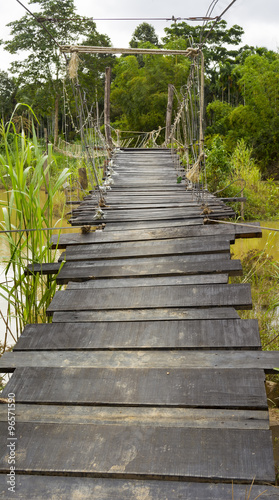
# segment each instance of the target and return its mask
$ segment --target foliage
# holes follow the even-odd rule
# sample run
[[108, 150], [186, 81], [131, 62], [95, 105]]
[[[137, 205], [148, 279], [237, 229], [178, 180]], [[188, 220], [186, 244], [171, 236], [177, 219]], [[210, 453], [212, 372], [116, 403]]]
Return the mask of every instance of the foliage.
[[114, 70], [115, 77], [112, 87], [111, 97], [112, 109], [112, 119], [118, 122], [118, 127], [122, 128], [127, 127], [131, 130], [146, 131], [157, 129], [165, 124], [165, 118], [168, 93], [168, 84], [172, 83], [180, 87], [187, 81], [190, 63], [187, 59], [179, 60], [169, 56], [165, 57], [163, 56], [143, 55], [144, 66], [140, 67], [138, 60], [135, 56], [122, 57], [117, 60]]
[[[17, 337], [27, 323], [46, 321], [46, 310], [55, 292], [56, 284], [51, 279], [40, 274], [24, 275], [24, 269], [27, 263], [33, 263], [54, 262], [56, 253], [50, 250], [50, 242], [51, 232], [46, 229], [52, 227], [53, 198], [64, 182], [69, 174], [66, 168], [54, 184], [49, 181], [47, 175], [53, 160], [50, 148], [48, 156], [41, 153], [33, 126], [33, 141], [26, 139], [24, 132], [17, 134], [11, 118], [6, 127], [2, 121], [0, 130], [2, 139], [5, 146], [5, 154], [0, 154], [0, 164], [5, 168], [5, 175], [1, 174], [1, 180], [7, 193], [7, 202], [2, 204], [3, 221], [0, 228], [5, 231], [18, 230], [14, 232], [8, 232], [2, 235], [9, 254], [5, 267], [6, 283], [1, 283], [1, 295], [8, 299], [7, 316], [8, 325], [11, 318], [14, 314], [16, 322], [16, 331]], [[46, 187], [48, 191], [48, 196], [45, 202], [41, 202], [41, 190]], [[9, 135], [13, 135], [13, 144], [8, 139]]]
[[[40, 10], [34, 14], [40, 20], [39, 24], [35, 18], [27, 14], [17, 21], [12, 22], [8, 25], [11, 29], [11, 39], [5, 42], [4, 49], [13, 54], [23, 51], [27, 51], [27, 56], [23, 61], [17, 60], [11, 64], [11, 72], [20, 75], [20, 79], [24, 82], [19, 89], [19, 97], [26, 102], [42, 117], [49, 116], [55, 108], [55, 123], [54, 140], [56, 144], [58, 131], [58, 109], [59, 100], [62, 95], [62, 80], [65, 74], [66, 57], [61, 56], [59, 45], [74, 44], [84, 39], [84, 34], [88, 34], [84, 43], [94, 43], [95, 45], [110, 44], [108, 37], [99, 34], [93, 21], [77, 15], [73, 0], [30, 0], [29, 4], [35, 4]], [[82, 68], [84, 77], [82, 83], [89, 88], [89, 78], [86, 74], [90, 73], [92, 78], [91, 86], [103, 76], [104, 65], [106, 60], [105, 56], [98, 56], [90, 59], [84, 56]], [[46, 23], [46, 19], [59, 18], [59, 22]], [[94, 101], [96, 97], [96, 90], [93, 86]], [[43, 25], [47, 28], [49, 34], [44, 30]], [[107, 60], [111, 63], [112, 57]]]
[[[258, 158], [262, 163], [265, 168], [270, 161], [279, 159], [278, 145], [279, 137], [279, 117], [278, 113], [279, 91], [279, 57], [275, 53], [272, 59], [269, 53], [267, 57], [258, 55], [248, 56], [243, 65], [237, 69], [240, 76], [238, 82], [242, 89], [245, 105], [241, 110], [237, 123], [232, 122], [235, 133], [239, 133], [239, 126], [241, 122], [241, 132], [244, 137], [254, 149]], [[252, 125], [247, 128], [246, 117], [251, 117], [249, 121]]]
[[206, 111], [207, 116], [208, 120], [208, 123], [206, 131], [207, 135], [213, 135], [217, 134], [222, 136], [226, 134], [229, 127], [229, 118], [231, 114], [232, 110], [232, 106], [226, 102], [222, 102], [218, 100], [215, 100], [208, 104]]
[[206, 167], [206, 172], [207, 178], [208, 188], [210, 192], [215, 192], [224, 188], [229, 182], [228, 182], [230, 171], [230, 161], [229, 156], [225, 148], [224, 143], [222, 139], [218, 134], [212, 140], [210, 149], [207, 150]]
[[275, 271], [276, 262], [272, 256], [272, 251], [270, 243], [267, 243], [265, 249], [261, 251], [255, 250], [251, 250], [241, 256], [243, 272], [243, 276], [231, 278], [232, 283], [250, 283], [251, 285], [253, 308], [251, 311], [239, 311], [241, 318], [246, 319], [254, 318], [259, 320], [259, 327], [262, 345], [264, 350], [279, 350], [279, 338], [278, 334], [279, 320], [275, 305], [278, 297], [278, 276]]
[[159, 44], [159, 40], [157, 35], [153, 26], [148, 23], [144, 22], [138, 26], [137, 27], [134, 31], [130, 43], [129, 42], [130, 47], [135, 48], [139, 47], [140, 42], [149, 42], [153, 45], [158, 46]]
[[6, 121], [8, 120], [16, 104], [16, 96], [18, 88], [15, 78], [9, 77], [8, 73], [4, 72], [5, 71], [0, 71], [0, 113], [3, 120]]
[[[213, 32], [211, 29], [214, 22], [209, 22], [206, 27], [199, 25], [190, 25], [185, 22], [177, 23], [173, 23], [170, 28], [165, 28], [166, 36], [161, 40], [165, 43], [178, 38], [185, 38], [189, 40], [190, 44], [198, 45], [205, 40], [205, 44], [203, 48], [208, 69], [211, 62], [219, 64], [220, 60], [225, 60], [231, 58], [232, 61], [238, 52], [237, 50], [228, 49], [227, 46], [234, 45], [239, 45], [244, 31], [240, 26], [235, 25], [228, 29], [226, 20], [220, 20], [215, 26]], [[210, 31], [210, 36], [207, 37]]]

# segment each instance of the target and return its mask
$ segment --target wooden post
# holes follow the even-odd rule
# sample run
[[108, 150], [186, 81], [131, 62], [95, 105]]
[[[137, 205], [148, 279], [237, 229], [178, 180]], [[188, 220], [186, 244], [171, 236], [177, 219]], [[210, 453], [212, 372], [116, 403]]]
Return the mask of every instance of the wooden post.
[[199, 129], [200, 127], [199, 134], [199, 155], [203, 154], [204, 139], [203, 132], [204, 109], [204, 56], [202, 52], [201, 53], [201, 78], [200, 99], [200, 120]]
[[88, 187], [88, 181], [86, 169], [85, 167], [81, 167], [78, 169], [79, 177], [79, 182], [83, 190], [86, 190]]
[[[47, 155], [49, 155], [49, 151], [48, 146], [49, 144], [48, 139], [48, 135], [47, 128], [44, 128], [44, 137], [46, 149]], [[45, 187], [45, 193], [48, 194], [49, 175], [48, 173], [48, 171], [45, 175], [45, 182], [46, 180]], [[45, 159], [43, 167], [44, 171], [47, 169], [48, 165], [48, 158]]]
[[[244, 203], [245, 202], [241, 201], [241, 217], [243, 221], [244, 219]], [[243, 179], [241, 182], [242, 186], [241, 192], [241, 196], [243, 199], [244, 193], [245, 182]]]
[[169, 141], [171, 129], [172, 110], [173, 104], [174, 89], [172, 84], [169, 84], [168, 87], [168, 99], [166, 117], [166, 123], [165, 140], [165, 144], [167, 145]]
[[59, 109], [59, 95], [57, 94], [55, 98], [55, 114], [54, 131], [54, 146], [57, 146], [58, 138], [58, 127]]
[[109, 147], [112, 148], [111, 130], [110, 127], [110, 89], [111, 73], [111, 69], [110, 67], [106, 67], [105, 74], [105, 91], [104, 112], [104, 120], [106, 141], [107, 141]]

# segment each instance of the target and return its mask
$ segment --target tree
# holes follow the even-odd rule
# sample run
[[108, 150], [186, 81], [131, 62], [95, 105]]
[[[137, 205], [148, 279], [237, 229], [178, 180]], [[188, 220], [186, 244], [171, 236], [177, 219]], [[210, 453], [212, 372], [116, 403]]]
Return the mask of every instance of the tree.
[[[17, 21], [9, 23], [12, 39], [5, 42], [4, 48], [11, 53], [14, 54], [20, 51], [27, 51], [29, 55], [22, 61], [12, 62], [11, 69], [13, 73], [19, 74], [25, 85], [35, 85], [36, 89], [44, 88], [45, 93], [49, 96], [51, 107], [55, 109], [54, 143], [56, 143], [58, 134], [58, 121], [59, 99], [62, 93], [62, 79], [65, 72], [65, 57], [61, 57], [59, 46], [61, 44], [75, 44], [84, 33], [90, 34], [97, 34], [95, 22], [77, 15], [73, 0], [29, 0], [29, 4], [35, 4], [41, 9], [34, 14], [40, 21], [39, 23], [31, 16], [27, 14]], [[42, 25], [46, 23], [45, 18], [52, 20], [45, 25], [52, 36], [50, 36], [44, 29]]]
[[117, 60], [114, 70], [115, 75], [115, 79], [112, 86], [111, 98], [112, 106], [112, 115], [116, 121], [119, 128], [129, 128], [130, 130], [151, 131], [165, 125], [165, 120], [168, 92], [168, 84], [173, 83], [179, 88], [186, 83], [189, 73], [190, 61], [184, 57], [176, 62], [176, 58], [171, 56], [151, 55], [143, 55], [144, 66], [140, 66], [139, 62], [135, 56], [122, 57]]
[[5, 123], [6, 122], [14, 109], [17, 102], [16, 98], [18, 87], [17, 83], [15, 79], [9, 77], [8, 73], [4, 72], [5, 71], [0, 71], [0, 111], [1, 117]]
[[[114, 55], [102, 54], [80, 54], [80, 68], [79, 81], [83, 89], [86, 93], [86, 98], [91, 102], [97, 101], [101, 112], [104, 104], [104, 95], [105, 67], [113, 67], [116, 59]], [[88, 46], [100, 46], [107, 47], [111, 46], [111, 42], [108, 36], [103, 34], [100, 34], [95, 30], [81, 43]]]
[[133, 33], [132, 38], [129, 44], [131, 48], [137, 48], [141, 42], [150, 42], [152, 45], [159, 46], [159, 40], [157, 35], [156, 34], [154, 27], [148, 23], [144, 22], [138, 26]]
[[277, 162], [279, 158], [279, 149], [278, 147], [279, 139], [279, 59], [278, 54], [267, 51], [263, 55], [255, 54], [246, 58], [244, 64], [239, 66], [235, 70], [238, 76], [238, 81], [243, 97], [244, 105], [235, 109], [232, 113], [230, 118], [232, 131], [238, 139], [243, 137], [249, 146], [253, 147], [258, 159], [261, 161], [262, 167], [267, 168], [271, 162]]
[[[226, 21], [222, 20], [217, 23], [211, 33], [212, 23], [208, 23], [206, 28], [200, 25], [192, 26], [184, 22], [172, 24], [170, 28], [165, 28], [166, 35], [162, 40], [167, 47], [171, 42], [178, 42], [183, 40], [189, 46], [202, 46], [205, 60], [205, 67], [206, 83], [205, 94], [207, 103], [214, 99], [218, 99], [222, 100], [222, 94], [224, 94], [224, 83], [227, 96], [230, 94], [228, 100], [233, 98], [233, 91], [238, 89], [235, 87], [231, 89], [231, 75], [227, 73], [228, 68], [233, 70], [235, 62], [239, 49], [234, 48], [241, 43], [242, 36], [244, 32], [242, 27], [235, 25], [228, 29]], [[226, 78], [220, 86], [220, 70]], [[239, 99], [237, 95], [235, 100]]]

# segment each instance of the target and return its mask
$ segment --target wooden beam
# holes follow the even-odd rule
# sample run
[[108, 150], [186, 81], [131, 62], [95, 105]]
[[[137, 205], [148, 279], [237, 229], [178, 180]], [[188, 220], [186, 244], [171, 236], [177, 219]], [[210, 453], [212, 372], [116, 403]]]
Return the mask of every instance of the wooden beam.
[[166, 122], [165, 141], [165, 145], [167, 145], [168, 144], [171, 130], [171, 126], [172, 112], [173, 104], [174, 88], [172, 84], [169, 84], [168, 87], [168, 99], [166, 117]]
[[80, 53], [90, 53], [95, 54], [99, 53], [112, 54], [142, 54], [165, 55], [183, 55], [187, 57], [194, 57], [200, 54], [200, 50], [193, 48], [188, 48], [185, 50], [154, 49], [132, 48], [126, 48], [104, 47], [96, 46], [74, 45], [63, 45], [59, 47], [62, 53], [71, 53], [75, 52]]
[[111, 73], [111, 69], [110, 67], [106, 67], [105, 72], [105, 89], [104, 110], [104, 120], [105, 130], [106, 140], [108, 144], [108, 145], [111, 149], [113, 147], [111, 135], [110, 122], [110, 91]]

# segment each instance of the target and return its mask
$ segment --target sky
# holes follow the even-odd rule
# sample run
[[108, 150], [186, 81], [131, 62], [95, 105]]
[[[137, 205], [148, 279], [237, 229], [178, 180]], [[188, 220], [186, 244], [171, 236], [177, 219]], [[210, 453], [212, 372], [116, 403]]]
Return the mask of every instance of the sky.
[[[92, 0], [75, 0], [78, 15], [96, 18], [162, 18], [167, 19], [173, 16], [180, 18], [204, 16], [213, 0], [197, 0], [193, 2], [189, 0], [175, 0], [171, 6], [167, 0], [104, 0], [96, 2]], [[229, 27], [236, 23], [244, 28], [243, 45], [264, 46], [276, 52], [279, 47], [279, 4], [278, 0], [237, 0], [223, 17], [227, 22]], [[98, 31], [109, 36], [114, 47], [128, 48], [134, 29], [143, 21], [139, 21], [96, 21]], [[5, 26], [10, 22], [17, 20], [24, 16], [26, 11], [16, 0], [9, 0], [8, 5], [5, 0], [0, 0], [0, 38], [6, 40], [9, 36], [9, 28]], [[0, 46], [0, 70], [7, 71], [11, 61], [21, 56], [12, 56]], [[164, 28], [171, 25], [171, 21], [156, 21], [148, 20], [155, 28], [158, 37], [164, 36]], [[213, 16], [220, 15], [232, 1], [230, 0], [219, 0], [213, 12]], [[39, 10], [35, 4], [28, 5], [28, 0], [21, 0], [32, 12]]]

